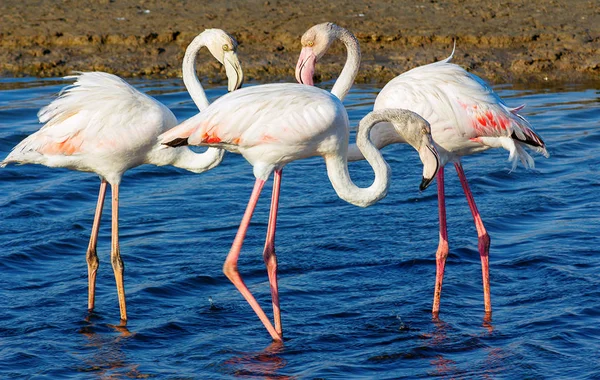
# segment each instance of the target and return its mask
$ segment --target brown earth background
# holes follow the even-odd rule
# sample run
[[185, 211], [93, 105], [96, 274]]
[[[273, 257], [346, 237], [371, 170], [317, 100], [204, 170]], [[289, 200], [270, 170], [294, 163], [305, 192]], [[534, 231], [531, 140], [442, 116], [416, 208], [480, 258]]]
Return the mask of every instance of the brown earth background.
[[[390, 0], [342, 1], [237, 0], [215, 1], [131, 0], [63, 1], [3, 0], [0, 4], [0, 76], [61, 76], [76, 71], [102, 70], [126, 77], [177, 77], [181, 75], [181, 63], [186, 45], [205, 28], [221, 28], [235, 36], [239, 43], [238, 53], [247, 79], [262, 82], [294, 80], [294, 67], [300, 51], [300, 36], [313, 24], [330, 21], [348, 29], [358, 37], [363, 55], [358, 82], [382, 83], [411, 68], [444, 58], [450, 54], [453, 40], [458, 41], [454, 62], [493, 83], [522, 83], [546, 85], [557, 83], [588, 83], [597, 87], [600, 83], [600, 0], [543, 1], [460, 0], [440, 1], [436, 0], [394, 1]], [[325, 80], [337, 77], [345, 60], [345, 49], [338, 42], [318, 66], [317, 79]], [[205, 50], [198, 58], [198, 71], [202, 79], [214, 83], [224, 81], [224, 71]]]

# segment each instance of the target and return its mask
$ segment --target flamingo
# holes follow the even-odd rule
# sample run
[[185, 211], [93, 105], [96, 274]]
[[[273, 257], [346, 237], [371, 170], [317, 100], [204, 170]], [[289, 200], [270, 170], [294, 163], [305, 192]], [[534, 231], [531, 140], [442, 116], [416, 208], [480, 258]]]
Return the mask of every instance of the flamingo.
[[[117, 76], [101, 72], [85, 72], [67, 78], [77, 80], [47, 106], [41, 109], [38, 114], [40, 122], [45, 124], [41, 129], [26, 138], [0, 163], [0, 168], [12, 163], [25, 164], [40, 164], [51, 167], [64, 167], [79, 171], [94, 172], [100, 176], [101, 184], [86, 258], [88, 269], [88, 311], [94, 310], [96, 275], [99, 263], [96, 251], [97, 240], [107, 184], [111, 184], [112, 196], [112, 230], [111, 261], [115, 276], [122, 324], [126, 324], [127, 317], [123, 277], [124, 267], [119, 248], [118, 224], [119, 186], [125, 171], [143, 164], [172, 165], [197, 173], [206, 171], [218, 165], [223, 158], [224, 150], [212, 148], [200, 155], [185, 147], [165, 151], [157, 142], [157, 136], [177, 124], [175, 116], [167, 107], [151, 97], [140, 92]], [[208, 107], [208, 100], [195, 72], [195, 58], [200, 49], [205, 46], [216, 59], [225, 66], [230, 91], [236, 89], [241, 85], [243, 76], [236, 52], [237, 43], [233, 37], [218, 29], [207, 29], [196, 37], [187, 48], [183, 62], [183, 82], [200, 111]]]
[[[389, 121], [403, 138], [418, 151], [423, 162], [423, 182], [425, 186], [433, 180], [438, 168], [438, 159], [429, 131], [429, 125], [423, 118], [409, 111], [401, 110], [380, 110], [369, 115], [362, 120], [358, 132], [357, 145], [375, 171], [375, 180], [369, 188], [359, 188], [350, 179], [347, 164], [347, 153], [349, 133], [348, 116], [340, 100], [329, 92], [313, 87], [297, 84], [281, 83], [250, 87], [227, 94], [217, 100], [201, 113], [187, 120], [159, 137], [160, 142], [168, 146], [199, 145], [218, 147], [240, 154], [253, 166], [253, 173], [256, 179], [252, 193], [237, 233], [223, 267], [224, 273], [248, 302], [275, 341], [282, 341], [282, 330], [277, 280], [277, 261], [275, 251], [275, 236], [280, 187], [283, 167], [293, 161], [314, 156], [322, 156], [325, 161], [329, 179], [339, 197], [357, 206], [366, 207], [375, 203], [386, 195], [389, 184], [389, 167], [377, 149], [369, 142], [368, 132], [377, 121]], [[267, 269], [272, 295], [274, 326], [244, 283], [236, 265], [251, 218], [264, 184], [274, 171], [274, 181], [271, 207], [263, 256]]]
[[[440, 223], [438, 248], [436, 254], [436, 279], [432, 312], [435, 318], [439, 315], [441, 292], [446, 259], [449, 251], [446, 218], [444, 186], [444, 168], [446, 164], [453, 163], [457, 172], [475, 222], [478, 235], [478, 248], [482, 265], [484, 308], [487, 315], [492, 315], [489, 275], [489, 256], [490, 238], [478, 211], [460, 161], [461, 157], [501, 147], [509, 151], [509, 159], [514, 169], [520, 160], [526, 168], [534, 168], [534, 161], [524, 148], [529, 148], [548, 157], [546, 147], [540, 136], [536, 134], [527, 120], [518, 113], [524, 106], [509, 108], [485, 81], [450, 62], [454, 54], [454, 48], [452, 54], [444, 60], [415, 68], [398, 76], [386, 84], [375, 99], [374, 110], [389, 108], [403, 108], [418, 113], [430, 123], [433, 138], [440, 154], [441, 166], [437, 176], [439, 217]], [[301, 40], [302, 48], [296, 70], [296, 78], [301, 83], [312, 85], [316, 61], [324, 55], [330, 45], [323, 42], [328, 34], [318, 25], [306, 31]], [[389, 123], [381, 123], [373, 128], [372, 135], [373, 142], [379, 149], [390, 144], [404, 142]], [[340, 77], [341, 81], [347, 66], [358, 67], [361, 55], [348, 50], [348, 59]], [[365, 159], [356, 145], [350, 145], [348, 155], [348, 161]], [[332, 92], [342, 100], [346, 92], [335, 92], [335, 85]], [[339, 86], [347, 86], [349, 82], [346, 78]]]

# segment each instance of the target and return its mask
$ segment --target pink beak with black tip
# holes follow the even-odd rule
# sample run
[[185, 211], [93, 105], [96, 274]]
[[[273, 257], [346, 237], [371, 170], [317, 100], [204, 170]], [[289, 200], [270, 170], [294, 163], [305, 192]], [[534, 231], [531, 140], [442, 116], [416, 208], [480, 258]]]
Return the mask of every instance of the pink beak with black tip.
[[316, 57], [311, 47], [305, 46], [302, 50], [300, 54], [296, 68], [295, 75], [297, 81], [302, 84], [310, 85], [314, 85], [313, 78], [314, 73], [315, 69]]

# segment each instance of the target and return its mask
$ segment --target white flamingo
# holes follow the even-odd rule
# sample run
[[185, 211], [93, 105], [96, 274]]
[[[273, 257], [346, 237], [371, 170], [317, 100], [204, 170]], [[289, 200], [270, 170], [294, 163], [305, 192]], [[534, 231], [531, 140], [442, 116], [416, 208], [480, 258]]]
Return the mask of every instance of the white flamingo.
[[[274, 242], [280, 186], [283, 167], [290, 162], [313, 156], [322, 156], [325, 161], [329, 178], [337, 194], [343, 199], [355, 205], [366, 207], [385, 197], [389, 184], [389, 168], [379, 152], [368, 140], [368, 132], [374, 123], [385, 120], [390, 121], [398, 133], [419, 152], [424, 164], [423, 177], [432, 180], [438, 168], [438, 159], [430, 136], [428, 123], [419, 116], [407, 110], [388, 110], [370, 114], [361, 123], [358, 133], [358, 147], [375, 170], [375, 180], [369, 188], [359, 188], [351, 181], [347, 166], [347, 154], [349, 130], [347, 113], [340, 100], [329, 93], [318, 88], [295, 84], [270, 84], [247, 88], [227, 94], [216, 101], [203, 112], [191, 118], [159, 137], [161, 142], [169, 146], [190, 145], [202, 145], [220, 147], [243, 155], [252, 166], [256, 182], [245, 213], [223, 268], [224, 272], [252, 307], [274, 340], [282, 341], [282, 332], [276, 271], [277, 267]], [[273, 171], [275, 173], [271, 208], [263, 257], [267, 267], [272, 293], [275, 327], [270, 321], [244, 283], [237, 268], [237, 263], [248, 226], [263, 185]]]
[[[26, 164], [40, 164], [51, 167], [64, 167], [75, 170], [93, 172], [99, 175], [101, 180], [99, 195], [90, 239], [86, 256], [88, 268], [88, 309], [93, 311], [95, 299], [95, 281], [99, 262], [96, 252], [97, 239], [107, 183], [112, 186], [112, 232], [111, 259], [116, 281], [122, 324], [126, 323], [127, 317], [123, 278], [124, 267], [119, 248], [118, 229], [119, 184], [125, 171], [143, 164], [172, 165], [199, 173], [217, 166], [223, 158], [223, 150], [212, 148], [200, 155], [185, 147], [169, 150], [162, 149], [157, 142], [157, 136], [177, 124], [176, 118], [168, 108], [153, 98], [140, 92], [117, 76], [101, 72], [88, 72], [68, 77], [76, 79], [75, 83], [63, 91], [58, 98], [38, 112], [39, 121], [45, 124], [41, 129], [26, 138], [0, 163], [1, 168], [11, 163]], [[228, 76], [228, 90], [234, 90], [240, 86], [243, 76], [236, 52], [237, 42], [229, 35], [220, 29], [207, 29], [196, 37], [188, 47], [183, 62], [183, 77], [185, 85], [198, 108], [203, 111], [209, 104], [195, 71], [195, 57], [204, 45], [218, 61], [224, 65]]]
[[[440, 238], [436, 258], [436, 280], [432, 313], [438, 316], [443, 276], [448, 249], [444, 188], [444, 166], [448, 163], [454, 164], [474, 218], [478, 234], [478, 245], [482, 266], [485, 312], [491, 314], [491, 303], [488, 262], [490, 239], [477, 209], [460, 161], [460, 157], [481, 152], [491, 148], [502, 147], [509, 151], [509, 159], [515, 168], [519, 160], [527, 167], [534, 167], [534, 160], [523, 148], [528, 147], [548, 157], [544, 142], [533, 130], [527, 120], [517, 113], [524, 107], [511, 108], [480, 78], [451, 63], [452, 55], [444, 60], [415, 68], [391, 80], [379, 93], [374, 104], [374, 110], [389, 108], [403, 108], [418, 113], [430, 123], [433, 138], [439, 151], [442, 165], [437, 175], [440, 228]], [[296, 69], [296, 77], [300, 83], [312, 85], [316, 61], [324, 55], [330, 44], [326, 42], [331, 26], [324, 28], [322, 24], [309, 29], [302, 37], [302, 49]], [[374, 127], [371, 136], [375, 145], [380, 148], [390, 144], [404, 142], [389, 123], [382, 123]], [[360, 63], [359, 47], [346, 45], [354, 50], [348, 50], [348, 59], [340, 77], [340, 87], [347, 88], [353, 83], [343, 76], [347, 67], [358, 67]], [[356, 146], [349, 146], [348, 161], [360, 160], [364, 157]], [[336, 86], [331, 91], [342, 100], [347, 92], [335, 92]]]

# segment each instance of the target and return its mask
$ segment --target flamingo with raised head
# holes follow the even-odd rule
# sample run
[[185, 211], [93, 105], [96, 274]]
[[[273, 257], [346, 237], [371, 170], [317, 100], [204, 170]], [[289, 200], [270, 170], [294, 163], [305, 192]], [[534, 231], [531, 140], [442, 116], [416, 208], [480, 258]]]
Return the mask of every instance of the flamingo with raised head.
[[[247, 88], [227, 94], [210, 105], [206, 110], [160, 136], [160, 141], [168, 146], [197, 145], [219, 147], [241, 154], [252, 166], [256, 181], [246, 210], [230, 251], [224, 263], [223, 271], [251, 306], [275, 341], [281, 341], [283, 335], [280, 312], [277, 279], [277, 263], [274, 241], [281, 180], [283, 167], [293, 161], [314, 156], [322, 156], [325, 160], [328, 176], [339, 197], [353, 204], [363, 207], [371, 205], [385, 196], [389, 185], [389, 167], [377, 149], [369, 142], [368, 132], [377, 121], [390, 121], [398, 133], [419, 152], [424, 165], [423, 174], [424, 184], [430, 183], [438, 169], [438, 158], [429, 131], [429, 124], [418, 115], [406, 110], [382, 110], [364, 117], [359, 128], [357, 145], [375, 171], [375, 180], [369, 188], [359, 188], [350, 179], [347, 164], [347, 153], [349, 133], [348, 118], [346, 111], [340, 100], [328, 92], [317, 88], [296, 84], [285, 83], [264, 85]], [[238, 259], [251, 218], [264, 184], [272, 172], [275, 172], [271, 207], [263, 256], [267, 267], [273, 304], [274, 326], [244, 283], [237, 267]]]
[[[76, 79], [73, 85], [63, 90], [58, 98], [38, 112], [39, 121], [45, 124], [41, 129], [26, 138], [0, 163], [1, 168], [11, 163], [26, 164], [40, 164], [51, 167], [63, 167], [80, 171], [94, 172], [100, 176], [101, 182], [96, 210], [86, 257], [88, 268], [88, 310], [94, 310], [96, 274], [99, 264], [96, 248], [100, 222], [107, 185], [112, 185], [112, 230], [111, 261], [116, 281], [122, 325], [126, 323], [127, 317], [123, 277], [124, 267], [119, 248], [118, 225], [119, 185], [125, 171], [143, 164], [171, 165], [200, 173], [219, 165], [225, 151], [213, 147], [200, 155], [185, 147], [169, 150], [163, 149], [157, 141], [157, 136], [177, 124], [176, 118], [168, 108], [153, 98], [140, 92], [117, 76], [101, 72], [88, 72], [68, 77]], [[243, 76], [236, 52], [237, 43], [233, 37], [220, 29], [207, 29], [196, 37], [187, 48], [183, 63], [183, 77], [185, 85], [198, 108], [203, 111], [209, 104], [195, 71], [195, 57], [202, 47], [206, 47], [217, 60], [224, 65], [228, 76], [228, 90], [235, 90], [242, 84]]]
[[[485, 313], [492, 313], [489, 276], [489, 253], [490, 239], [477, 208], [459, 158], [493, 148], [502, 147], [509, 151], [509, 157], [514, 169], [520, 160], [526, 168], [534, 166], [533, 158], [525, 151], [524, 146], [549, 157], [544, 142], [533, 130], [525, 118], [517, 113], [524, 107], [511, 108], [480, 78], [451, 63], [452, 54], [445, 60], [415, 68], [391, 80], [379, 93], [374, 104], [374, 110], [389, 108], [403, 108], [418, 113], [431, 124], [433, 138], [440, 153], [441, 167], [437, 174], [440, 229], [439, 243], [436, 255], [436, 280], [432, 312], [436, 318], [439, 313], [442, 283], [446, 259], [449, 252], [446, 219], [444, 185], [444, 166], [448, 163], [453, 163], [456, 169], [473, 216], [478, 234], [478, 245], [482, 266]], [[301, 38], [302, 47], [296, 70], [296, 78], [301, 83], [312, 85], [316, 61], [325, 54], [330, 44], [326, 42], [330, 33], [321, 23], [308, 30]], [[374, 127], [371, 136], [375, 145], [380, 148], [390, 144], [404, 142], [389, 123], [381, 123]], [[349, 88], [352, 83], [343, 75], [347, 67], [358, 67], [360, 63], [358, 48], [350, 46], [354, 51], [348, 50], [348, 58], [340, 77], [340, 87]], [[350, 145], [348, 155], [348, 161], [365, 159], [357, 146]], [[342, 100], [347, 92], [334, 92], [338, 83], [331, 91]]]

